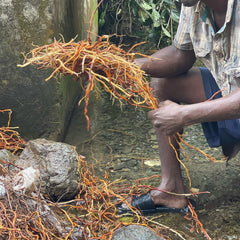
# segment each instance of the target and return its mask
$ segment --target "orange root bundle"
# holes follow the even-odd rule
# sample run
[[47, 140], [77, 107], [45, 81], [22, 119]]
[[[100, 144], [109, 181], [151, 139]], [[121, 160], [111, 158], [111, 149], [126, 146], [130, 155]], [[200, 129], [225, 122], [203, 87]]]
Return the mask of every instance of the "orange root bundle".
[[46, 81], [60, 74], [73, 76], [77, 80], [85, 81], [80, 77], [84, 75], [89, 77], [86, 81], [81, 84], [85, 92], [84, 97], [79, 101], [85, 100], [85, 115], [88, 121], [87, 110], [90, 92], [98, 87], [97, 82], [115, 99], [119, 100], [121, 103], [125, 101], [132, 105], [153, 109], [157, 107], [157, 100], [152, 96], [148, 81], [142, 70], [133, 61], [135, 54], [131, 52], [134, 47], [133, 47], [127, 52], [120, 48], [104, 40], [104, 37], [100, 37], [99, 40], [92, 44], [88, 40], [88, 42], [83, 41], [76, 43], [74, 39], [67, 43], [54, 40], [54, 43], [33, 49], [30, 53], [30, 57], [26, 56], [24, 64], [17, 66], [24, 67], [31, 64], [36, 65], [40, 68], [48, 68], [53, 69], [52, 73], [46, 80]]
[[0, 110], [0, 113], [8, 112], [9, 113], [9, 117], [7, 127], [0, 127], [0, 149], [6, 149], [11, 151], [15, 154], [18, 150], [22, 150], [25, 143], [25, 141], [20, 137], [19, 133], [12, 128], [10, 127], [11, 115], [12, 111], [10, 109], [6, 109], [4, 110]]

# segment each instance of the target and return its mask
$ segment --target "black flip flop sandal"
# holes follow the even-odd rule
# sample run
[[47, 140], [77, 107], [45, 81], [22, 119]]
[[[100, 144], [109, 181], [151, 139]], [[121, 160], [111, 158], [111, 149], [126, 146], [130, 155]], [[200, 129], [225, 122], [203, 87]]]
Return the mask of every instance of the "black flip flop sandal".
[[[173, 208], [162, 205], [155, 205], [151, 197], [149, 191], [148, 193], [140, 195], [141, 196], [133, 196], [132, 199], [131, 206], [135, 209], [139, 210], [143, 215], [165, 212], [166, 213], [180, 213], [185, 214], [190, 212], [189, 205], [183, 208]], [[122, 206], [122, 204], [119, 204], [116, 206], [118, 210], [119, 215], [120, 214], [129, 213], [134, 212], [130, 209]], [[192, 199], [188, 199], [189, 203], [190, 202], [194, 209], [195, 209], [196, 205], [196, 202]]]

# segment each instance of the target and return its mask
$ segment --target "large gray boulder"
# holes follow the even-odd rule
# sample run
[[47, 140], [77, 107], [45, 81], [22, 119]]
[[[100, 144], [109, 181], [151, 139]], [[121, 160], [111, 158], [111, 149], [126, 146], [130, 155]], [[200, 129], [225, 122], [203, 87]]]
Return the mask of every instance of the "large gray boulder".
[[73, 146], [63, 143], [42, 139], [37, 139], [35, 140], [29, 141], [26, 147], [19, 157], [15, 162], [16, 165], [23, 168], [32, 167], [40, 171], [41, 187], [41, 192], [49, 195], [52, 200], [56, 201], [73, 199], [77, 193], [79, 189], [78, 156]]

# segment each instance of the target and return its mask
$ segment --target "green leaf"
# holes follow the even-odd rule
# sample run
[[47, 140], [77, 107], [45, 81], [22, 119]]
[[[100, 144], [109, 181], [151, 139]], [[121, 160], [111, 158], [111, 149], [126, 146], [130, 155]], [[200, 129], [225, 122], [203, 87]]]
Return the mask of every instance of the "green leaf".
[[140, 10], [139, 12], [142, 22], [145, 22], [149, 16], [143, 11]]
[[165, 4], [171, 5], [172, 3], [173, 5], [173, 1], [171, 0], [164, 0]]
[[99, 27], [103, 27], [105, 23], [105, 12], [102, 12], [99, 18], [99, 22], [98, 20]]
[[163, 31], [166, 36], [170, 38], [171, 36], [170, 32], [162, 25], [161, 26]]
[[154, 9], [152, 10], [151, 19], [152, 17], [154, 27], [159, 27], [161, 25], [160, 20], [160, 16], [159, 12]]
[[152, 6], [151, 6], [144, 1], [140, 3], [140, 5], [143, 9], [147, 10], [151, 10], [152, 8]]

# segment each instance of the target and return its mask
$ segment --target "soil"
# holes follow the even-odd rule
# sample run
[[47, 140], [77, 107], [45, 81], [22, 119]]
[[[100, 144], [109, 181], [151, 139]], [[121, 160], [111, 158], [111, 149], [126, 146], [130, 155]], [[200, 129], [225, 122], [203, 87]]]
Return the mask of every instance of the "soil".
[[[107, 103], [102, 106], [102, 113], [97, 115], [97, 123], [93, 124], [94, 130], [87, 132], [82, 107], [75, 109], [65, 142], [76, 146], [79, 153], [85, 156], [90, 163], [94, 163], [97, 175], [104, 176], [106, 169], [109, 173], [110, 180], [122, 178], [134, 183], [134, 180], [161, 174], [161, 169], [155, 132], [153, 127], [147, 118], [147, 111], [129, 106], [123, 106], [121, 111], [118, 105], [113, 105]], [[188, 159], [184, 156], [181, 157], [189, 172], [192, 184], [191, 188], [195, 188], [201, 192], [210, 192], [207, 194], [201, 194], [195, 199], [197, 203], [197, 214], [205, 229], [211, 239], [225, 239], [227, 240], [240, 239], [240, 212], [239, 208], [240, 204], [240, 154], [233, 159], [226, 165], [225, 161], [215, 163], [208, 160], [198, 151], [183, 145], [188, 154]], [[205, 239], [204, 234], [193, 229], [191, 231], [191, 223], [181, 215], [175, 214], [161, 214], [158, 221], [182, 234], [185, 239]], [[185, 129], [183, 139], [192, 145], [199, 148], [219, 160], [223, 160], [223, 156], [220, 148], [210, 149], [205, 139], [200, 125], [194, 125]], [[154, 178], [146, 184], [153, 186], [157, 186], [160, 178]], [[186, 186], [189, 186], [189, 181], [183, 168], [183, 175]], [[178, 236], [169, 234], [170, 239], [180, 239]]]

